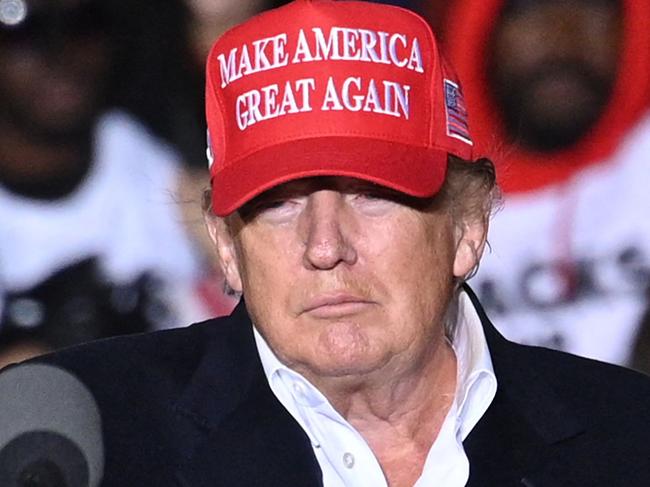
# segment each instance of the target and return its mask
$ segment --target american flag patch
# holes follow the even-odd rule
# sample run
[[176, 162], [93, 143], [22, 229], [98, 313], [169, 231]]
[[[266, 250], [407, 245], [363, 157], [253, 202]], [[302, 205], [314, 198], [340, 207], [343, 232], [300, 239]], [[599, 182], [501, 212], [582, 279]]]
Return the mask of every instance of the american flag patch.
[[447, 129], [447, 135], [458, 139], [470, 145], [474, 145], [470, 136], [467, 118], [468, 117], [463, 95], [458, 84], [445, 78], [444, 83]]

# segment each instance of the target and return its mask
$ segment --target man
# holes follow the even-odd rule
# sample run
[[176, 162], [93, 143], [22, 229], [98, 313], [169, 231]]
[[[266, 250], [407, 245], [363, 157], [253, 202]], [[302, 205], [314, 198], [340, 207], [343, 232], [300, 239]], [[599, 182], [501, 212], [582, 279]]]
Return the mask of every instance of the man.
[[106, 450], [104, 485], [261, 486], [475, 486], [646, 485], [648, 481], [647, 424], [642, 419], [650, 402], [650, 384], [635, 373], [558, 353], [510, 344], [495, 331], [464, 281], [478, 265], [495, 188], [491, 162], [475, 158], [461, 89], [426, 23], [408, 10], [355, 1], [299, 0], [256, 17], [223, 35], [209, 54], [206, 96], [212, 182], [208, 225], [227, 283], [244, 298], [231, 316], [187, 328], [96, 343], [41, 359], [74, 373], [92, 392], [101, 411]]
[[182, 224], [180, 212], [168, 195], [177, 187], [180, 171], [177, 156], [126, 113], [108, 109], [111, 90], [109, 81], [119, 52], [114, 18], [103, 3], [92, 0], [3, 0], [0, 6], [0, 197], [0, 364], [19, 354], [25, 356], [95, 338], [178, 324], [178, 315], [207, 316], [193, 310], [189, 299], [178, 298], [193, 295], [195, 285], [204, 275], [200, 257]]
[[646, 34], [650, 15], [650, 3], [622, 0], [460, 0], [453, 2], [446, 33], [452, 63], [457, 67], [475, 122], [475, 143], [494, 157], [505, 204], [492, 222], [489, 239], [495, 252], [487, 253], [473, 287], [505, 336], [519, 342], [547, 346], [614, 363], [630, 364], [634, 340], [645, 305], [644, 291], [650, 279], [650, 221], [645, 215], [650, 203], [647, 187], [650, 181], [647, 158], [650, 120], [646, 114], [650, 89], [650, 37]]

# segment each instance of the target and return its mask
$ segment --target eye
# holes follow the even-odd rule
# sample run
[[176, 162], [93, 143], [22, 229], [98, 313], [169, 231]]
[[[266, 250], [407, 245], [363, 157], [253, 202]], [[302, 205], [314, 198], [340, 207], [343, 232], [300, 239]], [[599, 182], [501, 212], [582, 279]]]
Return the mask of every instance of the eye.
[[250, 221], [267, 212], [279, 209], [287, 202], [283, 199], [277, 199], [262, 197], [258, 197], [247, 203], [239, 210], [240, 216], [246, 221]]
[[380, 189], [376, 188], [362, 188], [364, 189], [355, 190], [355, 192], [349, 195], [349, 204], [360, 213], [370, 216], [376, 216], [384, 214], [396, 206], [396, 202], [390, 198], [388, 194]]
[[361, 201], [373, 202], [384, 201], [389, 202], [396, 201], [400, 198], [397, 192], [381, 186], [370, 184], [366, 185], [361, 185], [353, 190], [351, 192], [356, 200]]
[[284, 206], [289, 204], [289, 199], [278, 199], [276, 200], [261, 201], [257, 204], [254, 209], [258, 211], [262, 211], [278, 209]]
[[364, 191], [356, 194], [356, 198], [363, 200], [367, 200], [371, 201], [381, 199], [385, 199], [382, 195], [375, 191]]
[[304, 197], [267, 197], [257, 199], [250, 203], [244, 215], [240, 212], [246, 221], [256, 220], [274, 224], [285, 223], [293, 220], [300, 211], [304, 205]]

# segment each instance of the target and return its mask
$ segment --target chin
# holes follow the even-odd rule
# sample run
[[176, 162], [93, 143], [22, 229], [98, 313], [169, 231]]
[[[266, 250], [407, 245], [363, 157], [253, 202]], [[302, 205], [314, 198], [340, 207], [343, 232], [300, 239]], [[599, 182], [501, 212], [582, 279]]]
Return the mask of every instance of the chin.
[[342, 376], [367, 373], [381, 366], [385, 361], [380, 349], [373, 342], [372, 338], [362, 327], [355, 323], [337, 323], [322, 330], [318, 338], [317, 355], [316, 359], [319, 363], [319, 367], [325, 375], [336, 376]]
[[348, 357], [339, 357], [331, 354], [325, 361], [320, 356], [316, 362], [307, 366], [313, 374], [320, 378], [347, 378], [354, 379], [369, 374], [378, 369], [383, 365], [383, 361], [374, 359], [370, 357], [356, 357], [352, 359]]

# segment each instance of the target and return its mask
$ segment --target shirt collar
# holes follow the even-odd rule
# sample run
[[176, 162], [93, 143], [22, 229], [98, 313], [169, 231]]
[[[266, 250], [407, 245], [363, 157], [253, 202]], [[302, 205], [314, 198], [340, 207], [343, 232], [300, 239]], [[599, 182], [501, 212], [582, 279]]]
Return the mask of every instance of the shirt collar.
[[[324, 395], [304, 377], [300, 374], [289, 368], [280, 361], [258, 330], [254, 325], [254, 337], [260, 359], [268, 382], [275, 395], [284, 405], [286, 400], [292, 400], [303, 406], [312, 407], [316, 407], [328, 401]], [[290, 398], [285, 396], [289, 394]]]
[[[454, 326], [450, 327], [453, 336], [449, 337], [457, 359], [457, 382], [456, 393], [453, 407], [456, 412], [456, 430], [462, 441], [466, 438], [490, 405], [496, 393], [497, 381], [482, 324], [479, 316], [466, 292], [461, 290], [452, 306], [452, 312], [449, 317]], [[328, 401], [320, 391], [301, 375], [289, 368], [280, 361], [255, 326], [254, 335], [257, 348], [264, 371], [270, 386], [276, 396], [284, 405], [288, 401], [294, 401], [306, 407], [317, 407]]]
[[461, 290], [454, 305], [454, 319], [453, 334], [451, 341], [457, 360], [457, 384], [454, 404], [457, 414], [457, 425], [461, 440], [465, 439], [483, 415], [493, 400], [497, 389], [497, 382], [490, 353], [481, 320], [469, 297], [465, 291]]

